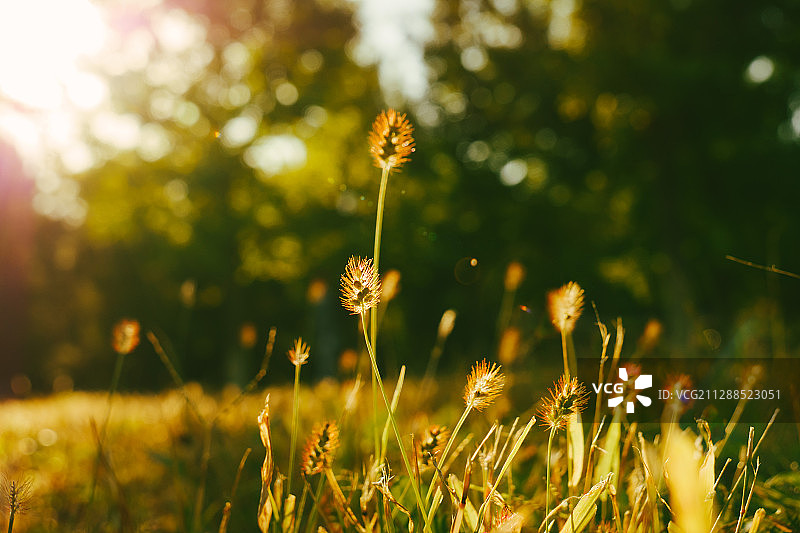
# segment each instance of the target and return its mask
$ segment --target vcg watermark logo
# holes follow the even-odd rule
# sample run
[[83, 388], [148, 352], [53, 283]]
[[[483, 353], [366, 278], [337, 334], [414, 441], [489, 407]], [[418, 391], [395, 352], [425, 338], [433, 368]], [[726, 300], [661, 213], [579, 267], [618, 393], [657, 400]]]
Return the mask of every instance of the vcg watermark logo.
[[[619, 367], [619, 381], [615, 383], [593, 383], [592, 387], [595, 393], [599, 393], [601, 389], [606, 394], [611, 396], [608, 400], [608, 406], [613, 409], [626, 401], [626, 413], [634, 413], [635, 404], [631, 395], [627, 401], [624, 395], [626, 388], [630, 391], [629, 378], [627, 368]], [[652, 387], [652, 375], [648, 374], [641, 374], [633, 380], [633, 390], [638, 391], [650, 388]], [[637, 393], [634, 398], [644, 406], [650, 406], [652, 402], [651, 398], [642, 394]]]

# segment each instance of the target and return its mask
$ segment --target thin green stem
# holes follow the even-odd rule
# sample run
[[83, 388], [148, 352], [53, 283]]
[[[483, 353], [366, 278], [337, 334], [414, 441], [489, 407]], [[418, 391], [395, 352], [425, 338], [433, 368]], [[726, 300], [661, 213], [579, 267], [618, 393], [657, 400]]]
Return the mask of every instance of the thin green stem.
[[303, 489], [299, 505], [295, 511], [295, 517], [293, 525], [291, 532], [295, 533], [299, 531], [305, 505], [308, 493], [308, 483], [303, 483]]
[[290, 447], [290, 453], [288, 471], [287, 494], [291, 493], [296, 450], [296, 445], [298, 433], [299, 417], [299, 385], [301, 365], [295, 365], [295, 373], [293, 401], [293, 412]]
[[[376, 272], [379, 272], [379, 265], [383, 218], [386, 191], [388, 182], [389, 171], [389, 167], [384, 167], [382, 173], [378, 199], [375, 228], [374, 246], [373, 255], [373, 265]], [[373, 403], [373, 411], [374, 415], [373, 428], [375, 444], [375, 458], [381, 456], [379, 433], [378, 426], [379, 426], [377, 406], [377, 396], [376, 377], [373, 372], [372, 379]], [[376, 307], [370, 313], [370, 325], [369, 336], [374, 351], [377, 346], [377, 335], [378, 313]], [[366, 325], [365, 330], [366, 336]]]
[[193, 515], [191, 532], [195, 532], [200, 531], [203, 507], [208, 471], [209, 462], [211, 457], [211, 443], [213, 431], [213, 423], [205, 425], [204, 434], [203, 449], [200, 468], [201, 474], [197, 490]]
[[414, 474], [407, 456], [397, 424], [392, 412], [391, 406], [385, 392], [377, 365], [373, 350], [366, 332], [366, 320], [363, 312], [361, 318], [364, 329], [364, 336], [374, 373], [376, 377], [378, 386], [384, 401], [392, 427], [393, 428], [407, 474], [409, 478], [409, 482], [412, 486], [419, 509], [424, 521], [424, 531], [429, 533], [432, 531], [428, 519], [425, 507], [418, 487], [415, 482]]
[[[125, 353], [119, 353], [116, 359], [115, 366], [107, 399], [107, 408], [102, 427], [98, 441], [98, 448], [94, 471], [92, 487], [90, 494], [89, 503], [93, 502], [95, 493], [101, 460], [101, 455], [103, 452], [103, 446], [112, 409], [113, 397], [119, 384]], [[11, 521], [13, 524], [13, 515]]]
[[[374, 369], [371, 369], [372, 379], [372, 392], [373, 414], [373, 429], [374, 447], [375, 451], [374, 456], [376, 460], [383, 455], [381, 450], [379, 430], [378, 427], [379, 423], [378, 416], [378, 397], [377, 378]], [[366, 329], [364, 333], [366, 339]]]
[[[546, 522], [550, 509], [550, 469], [551, 453], [552, 443], [555, 433], [556, 428], [554, 425], [550, 431], [548, 441], [546, 461], [546, 487], [545, 485], [546, 495], [545, 520]], [[549, 532], [549, 524], [545, 523], [545, 533]]]
[[[373, 262], [376, 271], [378, 271], [379, 264], [381, 240], [383, 217], [385, 198], [389, 174], [389, 168], [384, 166], [382, 173], [378, 201], [376, 218], [375, 231]], [[377, 313], [372, 313], [372, 317], [373, 319], [377, 317]], [[371, 333], [371, 337], [374, 337], [374, 329]]]
[[14, 519], [16, 510], [17, 509], [12, 507], [10, 513], [8, 529], [8, 533], [12, 533], [13, 529]]
[[[453, 431], [438, 462], [444, 468], [445, 461], [452, 445], [459, 431], [471, 410], [471, 405], [467, 405]], [[430, 500], [436, 481], [436, 476], [433, 476], [426, 495], [426, 503]]]
[[564, 368], [564, 372], [566, 380], [570, 380], [570, 375], [568, 357], [566, 333], [562, 329], [561, 334], [561, 339], [562, 349]]
[[101, 434], [101, 442], [105, 435], [108, 422], [110, 418], [113, 396], [117, 389], [121, 375], [125, 354], [118, 354], [112, 378], [111, 386], [109, 390], [107, 405], [107, 410], [104, 422], [103, 430]]
[[320, 476], [319, 483], [316, 490], [315, 494], [312, 495], [313, 504], [312, 507], [306, 528], [306, 533], [312, 533], [316, 524], [316, 517], [318, 510], [318, 503], [321, 497], [322, 491], [324, 487], [325, 481], [325, 475], [321, 473], [318, 475]]

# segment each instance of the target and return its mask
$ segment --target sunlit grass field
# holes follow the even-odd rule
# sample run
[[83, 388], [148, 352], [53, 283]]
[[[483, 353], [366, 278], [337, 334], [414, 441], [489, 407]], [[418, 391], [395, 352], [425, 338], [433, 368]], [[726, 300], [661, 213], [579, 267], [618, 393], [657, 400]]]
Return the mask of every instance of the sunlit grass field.
[[[0, 456], [3, 460], [5, 510], [9, 533], [73, 531], [100, 532], [336, 532], [341, 531], [508, 532], [531, 531], [643, 533], [667, 531], [674, 533], [797, 531], [800, 526], [800, 483], [797, 408], [779, 419], [778, 410], [751, 424], [740, 421], [746, 398], [711, 420], [687, 416], [683, 401], [667, 401], [655, 422], [638, 424], [632, 416], [634, 401], [649, 407], [653, 398], [640, 399], [638, 381], [620, 388], [617, 404], [609, 403], [611, 392], [580, 381], [572, 333], [580, 319], [600, 334], [592, 368], [598, 384], [613, 383], [617, 376], [646, 377], [625, 349], [622, 322], [611, 329], [587, 316], [583, 289], [574, 281], [547, 292], [547, 312], [561, 345], [543, 360], [514, 363], [515, 334], [507, 320], [525, 270], [514, 262], [508, 267], [498, 325], [500, 366], [491, 357], [465, 365], [462, 372], [437, 372], [438, 361], [456, 315], [444, 314], [424, 377], [381, 375], [378, 308], [392, 300], [387, 282], [379, 274], [382, 217], [388, 180], [415, 151], [412, 129], [405, 116], [390, 110], [379, 115], [370, 134], [370, 151], [381, 174], [372, 258], [351, 257], [341, 276], [341, 302], [363, 339], [356, 379], [307, 384], [302, 369], [315, 352], [298, 338], [287, 354], [294, 370], [294, 386], [263, 387], [275, 343], [275, 329], [269, 334], [262, 367], [244, 390], [232, 386], [220, 392], [204, 391], [200, 384], [184, 383], [158, 338], [134, 320], [122, 320], [112, 333], [116, 364], [108, 392], [72, 392], [48, 397], [9, 401], [0, 405]], [[125, 361], [141, 341], [152, 344], [175, 388], [156, 395], [118, 394]], [[676, 379], [666, 390], [678, 392], [691, 384], [690, 377]], [[593, 393], [596, 407], [588, 408]]]
[[[258, 531], [257, 512], [261, 487], [260, 470], [266, 451], [260, 439], [257, 418], [265, 403], [263, 390], [243, 396], [234, 387], [217, 394], [205, 394], [197, 383], [191, 385], [156, 395], [123, 395], [114, 398], [103, 450], [104, 461], [97, 467], [98, 426], [107, 413], [108, 394], [75, 392], [2, 404], [0, 448], [5, 470], [32, 482], [25, 511], [16, 517], [13, 531], [219, 531], [226, 502], [230, 502], [226, 531]], [[800, 475], [797, 471], [797, 433], [791, 424], [777, 424], [771, 427], [752, 460], [748, 460], [747, 427], [738, 427], [724, 457], [710, 459], [708, 444], [697, 438], [698, 426], [687, 420], [687, 438], [676, 428], [673, 437], [683, 448], [670, 447], [668, 456], [658, 427], [643, 428], [647, 437], [630, 434], [625, 424], [618, 431], [619, 449], [593, 453], [595, 468], [602, 468], [604, 452], [616, 453], [617, 460], [599, 497], [592, 502], [599, 510], [582, 524], [585, 531], [662, 531], [669, 523], [672, 532], [682, 520], [685, 531], [706, 531], [720, 513], [718, 531], [736, 531], [743, 500], [747, 503], [739, 531], [797, 531], [800, 508]], [[300, 389], [299, 428], [303, 441], [323, 419], [338, 422], [340, 445], [329, 462], [341, 491], [359, 517], [371, 444], [369, 387], [352, 382], [327, 381]], [[543, 522], [547, 428], [536, 426], [522, 444], [500, 489], [485, 531], [537, 531]], [[518, 384], [508, 383], [515, 399], [508, 396], [469, 421], [459, 438], [459, 457], [450, 467], [452, 487], [460, 492], [467, 456], [472, 455], [496, 419], [505, 423], [484, 445], [499, 459], [515, 416], [511, 409], [526, 397], [533, 408], [544, 391], [524, 379]], [[418, 383], [404, 382], [397, 414], [410, 448], [412, 432], [418, 443], [432, 423], [453, 426], [462, 408], [461, 387], [449, 386], [458, 376], [451, 376], [426, 399]], [[287, 476], [293, 395], [291, 387], [269, 389], [272, 454], [277, 471]], [[580, 502], [568, 493], [583, 494], [583, 479], [575, 490], [568, 488], [566, 438], [562, 431], [552, 454], [552, 497], [555, 502]], [[468, 506], [462, 530], [476, 530], [475, 515], [487, 487], [487, 454], [478, 453], [473, 460]], [[388, 459], [394, 477], [387, 486], [398, 502], [413, 512], [415, 499], [409, 494], [396, 446], [389, 446]], [[321, 492], [318, 526], [362, 530], [343, 519], [330, 486]], [[436, 531], [449, 531], [458, 512], [458, 500], [444, 499], [431, 526]], [[387, 508], [394, 521], [392, 528], [384, 523], [380, 530], [405, 531], [409, 526], [403, 514], [392, 513], [392, 504]], [[667, 479], [664, 468], [671, 456], [683, 469]], [[569, 531], [567, 511], [562, 509], [553, 530]], [[736, 491], [731, 492], [738, 470], [751, 469]], [[194, 410], [206, 421], [215, 420], [206, 449], [207, 426], [200, 422]], [[365, 516], [378, 512], [378, 496], [373, 495]], [[422, 482], [431, 480], [431, 469], [422, 467], [419, 474]], [[603, 429], [598, 440], [605, 447], [610, 430]], [[303, 490], [295, 466], [295, 493]], [[766, 420], [754, 434], [757, 443], [766, 427]], [[270, 530], [290, 531], [277, 523], [273, 518]], [[320, 473], [306, 477], [316, 487]], [[245, 461], [237, 484], [237, 470], [244, 455]], [[688, 519], [686, 513], [712, 513]], [[753, 485], [754, 466], [760, 469]], [[412, 514], [418, 530], [420, 516]], [[209, 452], [206, 472], [203, 454]], [[682, 493], [695, 499], [681, 500]], [[726, 459], [733, 459], [722, 472]]]

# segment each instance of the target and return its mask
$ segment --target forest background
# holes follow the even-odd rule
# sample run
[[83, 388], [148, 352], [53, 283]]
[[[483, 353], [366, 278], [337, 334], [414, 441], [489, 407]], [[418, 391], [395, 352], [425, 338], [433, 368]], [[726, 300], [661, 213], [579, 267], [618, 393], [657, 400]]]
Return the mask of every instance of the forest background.
[[[793, 2], [590, 0], [407, 0], [403, 2], [154, 0], [87, 4], [103, 27], [92, 54], [81, 55], [79, 76], [58, 81], [55, 104], [28, 90], [16, 93], [7, 67], [0, 89], [0, 395], [107, 388], [114, 362], [109, 340], [113, 324], [123, 317], [136, 318], [167, 341], [182, 376], [211, 385], [246, 382], [260, 364], [269, 327], [277, 327], [279, 354], [299, 335], [313, 346], [309, 373], [316, 378], [346, 374], [360, 338], [338, 303], [338, 279], [348, 256], [370, 254], [380, 172], [369, 161], [366, 133], [378, 112], [389, 105], [409, 114], [418, 148], [409, 163], [389, 181], [380, 269], [400, 272], [400, 289], [384, 315], [379, 350], [392, 375], [402, 361], [417, 375], [424, 371], [443, 311], [456, 310], [457, 321], [441, 364], [461, 374], [471, 361], [496, 356], [503, 328], [514, 327], [517, 341], [503, 363], [531, 367], [560, 345], [545, 312], [545, 293], [572, 279], [580, 283], [606, 323], [620, 315], [634, 339], [648, 332], [640, 347], [658, 356], [770, 357], [799, 354], [800, 281], [739, 265], [726, 255], [800, 272], [798, 159], [800, 139], [800, 4]], [[41, 32], [3, 52], [6, 68], [17, 55], [40, 71], [61, 53], [71, 37], [92, 37], [83, 27], [64, 25], [60, 33]], [[127, 362], [121, 389], [158, 390], [171, 385], [151, 347], [145, 342]], [[526, 271], [509, 315], [499, 321], [507, 266], [515, 261]], [[578, 349], [599, 342], [589, 322], [575, 334]], [[292, 373], [282, 357], [268, 379], [282, 381]], [[47, 30], [50, 13], [32, 13], [29, 18]]]

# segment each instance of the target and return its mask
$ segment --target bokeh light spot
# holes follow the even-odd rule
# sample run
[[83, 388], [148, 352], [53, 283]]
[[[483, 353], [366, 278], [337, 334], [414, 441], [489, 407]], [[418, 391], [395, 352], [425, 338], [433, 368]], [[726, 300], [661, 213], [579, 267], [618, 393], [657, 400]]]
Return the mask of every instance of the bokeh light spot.
[[464, 257], [457, 262], [454, 269], [454, 274], [457, 281], [464, 285], [470, 285], [478, 281], [480, 277], [480, 269], [477, 258], [471, 257]]
[[30, 437], [27, 437], [20, 440], [18, 444], [18, 451], [24, 455], [31, 455], [36, 452], [38, 448], [38, 444], [36, 440]]
[[57, 432], [49, 428], [42, 428], [37, 434], [37, 438], [39, 442], [42, 446], [47, 447], [51, 446], [57, 442], [58, 438]]
[[296, 87], [291, 83], [287, 81], [282, 81], [275, 89], [275, 98], [281, 105], [288, 106], [294, 104], [298, 99], [299, 93]]
[[747, 79], [751, 82], [757, 84], [763, 83], [771, 78], [774, 72], [774, 62], [768, 57], [762, 55], [753, 59], [751, 63], [747, 66], [746, 75]]
[[528, 173], [528, 168], [526, 162], [520, 159], [513, 159], [505, 164], [500, 171], [500, 179], [503, 184], [509, 186], [513, 186], [518, 184], [524, 180]]
[[488, 64], [488, 57], [485, 51], [482, 47], [472, 46], [464, 49], [461, 54], [461, 63], [467, 70], [475, 72], [482, 70]]
[[247, 165], [260, 170], [269, 177], [287, 170], [298, 169], [305, 165], [307, 157], [307, 150], [303, 141], [295, 136], [287, 134], [260, 137], [244, 152], [244, 160]]
[[257, 120], [253, 116], [244, 115], [232, 119], [226, 123], [221, 132], [221, 140], [224, 145], [231, 148], [239, 147], [248, 143], [253, 139], [257, 132], [258, 126]]
[[323, 66], [324, 58], [322, 54], [318, 50], [312, 49], [302, 53], [299, 60], [300, 67], [307, 73], [316, 73]]

